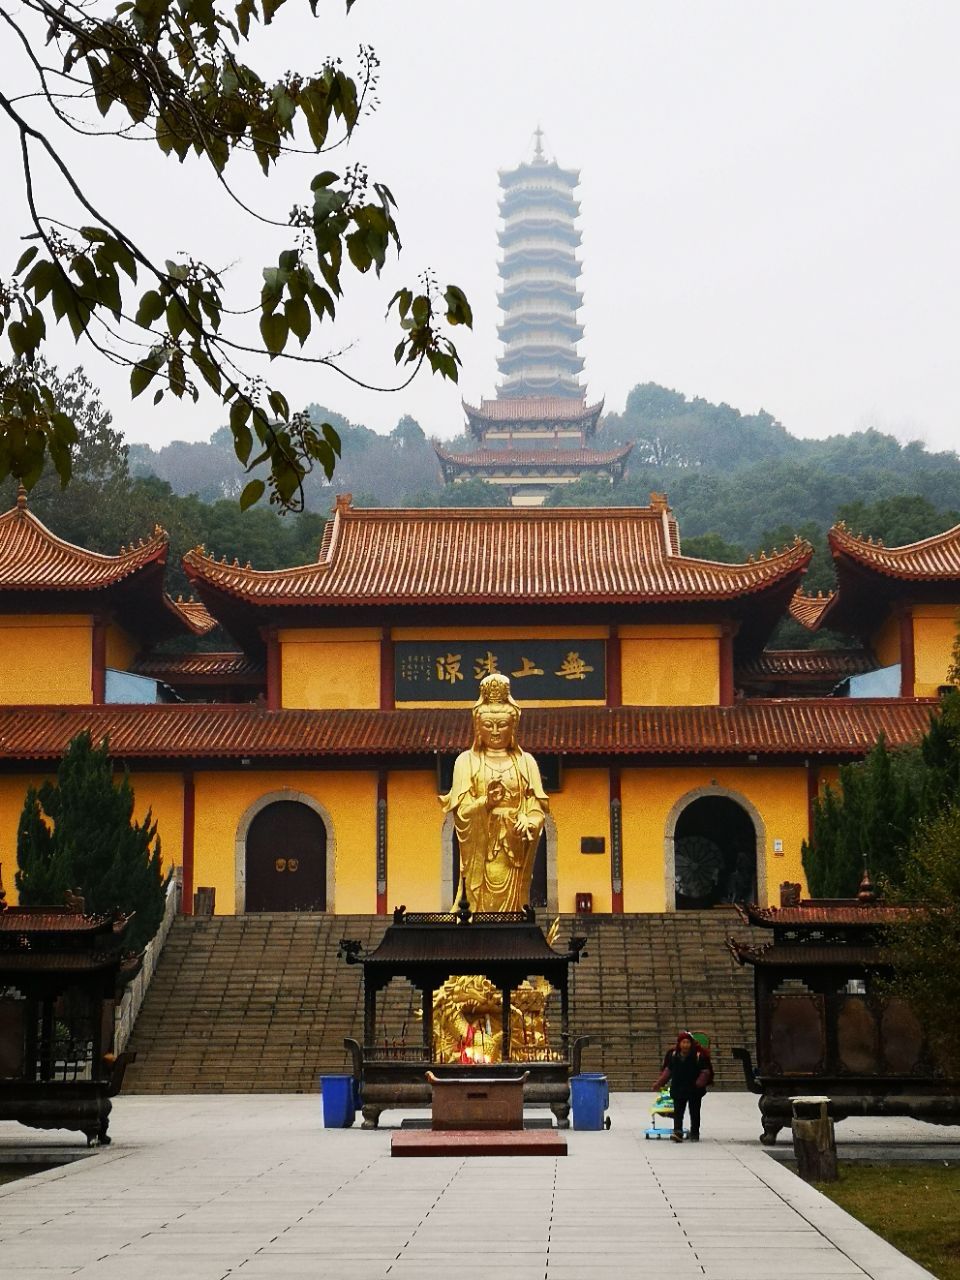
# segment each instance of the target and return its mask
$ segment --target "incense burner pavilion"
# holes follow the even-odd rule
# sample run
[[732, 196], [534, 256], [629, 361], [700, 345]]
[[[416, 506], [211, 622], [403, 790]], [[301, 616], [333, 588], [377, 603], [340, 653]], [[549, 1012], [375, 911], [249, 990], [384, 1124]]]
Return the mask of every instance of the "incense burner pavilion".
[[[153, 808], [167, 861], [182, 867], [186, 911], [197, 889], [214, 890], [216, 912], [301, 911], [384, 913], [401, 903], [416, 911], [447, 910], [454, 899], [459, 864], [452, 815], [443, 816], [436, 797], [450, 789], [453, 759], [465, 741], [480, 679], [494, 670], [507, 675], [522, 711], [518, 739], [539, 761], [548, 804], [534, 870], [533, 905], [551, 911], [660, 912], [740, 900], [776, 901], [781, 881], [803, 881], [800, 844], [808, 835], [812, 799], [841, 763], [862, 757], [882, 734], [893, 746], [920, 738], [947, 674], [960, 595], [960, 527], [910, 547], [887, 549], [837, 528], [830, 533], [839, 589], [827, 599], [804, 596], [800, 585], [813, 551], [805, 542], [739, 566], [684, 557], [677, 522], [664, 496], [652, 495], [649, 507], [620, 509], [360, 510], [339, 496], [313, 563], [281, 570], [252, 569], [192, 550], [183, 561], [200, 601], [175, 602], [163, 590], [168, 541], [163, 531], [113, 557], [91, 552], [57, 538], [20, 502], [0, 518], [0, 846], [11, 858], [25, 788], [52, 772], [69, 741], [83, 729], [108, 738], [118, 766], [130, 769], [140, 812]], [[812, 628], [827, 623], [859, 638], [859, 648], [779, 653], [765, 647], [777, 623], [788, 611]], [[163, 655], [155, 646], [173, 634], [199, 637], [220, 623], [231, 649]]]

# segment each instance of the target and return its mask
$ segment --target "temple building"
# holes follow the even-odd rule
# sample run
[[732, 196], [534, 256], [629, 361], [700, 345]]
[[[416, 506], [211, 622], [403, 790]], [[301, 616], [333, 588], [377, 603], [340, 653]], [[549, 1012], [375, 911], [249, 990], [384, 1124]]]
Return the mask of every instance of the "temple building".
[[[218, 913], [312, 910], [380, 914], [403, 902], [413, 910], [445, 910], [453, 900], [458, 862], [451, 815], [445, 821], [436, 797], [449, 787], [453, 759], [471, 740], [470, 708], [485, 673], [505, 672], [523, 709], [519, 741], [539, 761], [550, 805], [534, 877], [534, 905], [550, 911], [659, 912], [747, 899], [774, 903], [782, 881], [802, 882], [801, 845], [809, 832], [811, 801], [843, 762], [862, 758], [882, 733], [890, 746], [914, 742], [924, 733], [949, 668], [960, 589], [960, 527], [910, 547], [885, 549], [837, 528], [831, 534], [839, 585], [832, 597], [807, 598], [800, 587], [813, 550], [803, 541], [744, 565], [719, 564], [683, 555], [678, 524], [662, 494], [643, 508], [360, 510], [338, 497], [313, 563], [279, 570], [255, 569], [192, 550], [183, 561], [200, 601], [174, 602], [163, 589], [167, 539], [162, 530], [113, 557], [92, 553], [56, 537], [20, 502], [0, 518], [0, 843], [9, 869], [26, 787], [50, 775], [71, 739], [84, 729], [108, 741], [118, 766], [130, 769], [140, 815], [153, 809], [165, 858], [182, 868], [187, 910], [197, 889], [212, 891]], [[786, 613], [863, 636], [862, 648], [803, 655], [765, 648], [778, 620]], [[199, 636], [219, 622], [234, 646], [218, 653], [156, 654], [152, 648], [166, 636]], [[841, 682], [897, 667], [894, 696], [836, 696]]]
[[479, 407], [464, 403], [469, 431], [479, 443], [476, 450], [459, 454], [435, 445], [446, 484], [477, 478], [507, 489], [513, 506], [539, 506], [554, 489], [585, 476], [598, 476], [612, 482], [621, 476], [631, 445], [600, 451], [591, 446], [604, 402], [589, 404], [579, 376], [585, 364], [577, 349], [584, 331], [576, 316], [583, 300], [577, 285], [582, 267], [575, 253], [581, 238], [576, 222], [580, 207], [573, 195], [579, 183], [579, 171], [563, 169], [543, 152], [541, 130], [537, 130], [533, 160], [500, 174], [502, 228], [499, 233], [502, 322], [497, 332], [504, 349], [498, 360], [501, 381], [494, 399], [482, 401]]

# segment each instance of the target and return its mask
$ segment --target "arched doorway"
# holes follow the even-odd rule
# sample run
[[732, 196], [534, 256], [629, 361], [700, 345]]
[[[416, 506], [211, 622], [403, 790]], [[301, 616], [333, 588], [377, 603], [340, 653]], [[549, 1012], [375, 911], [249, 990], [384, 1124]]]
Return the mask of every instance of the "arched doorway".
[[739, 901], [755, 901], [757, 897], [757, 832], [753, 818], [745, 807], [729, 796], [711, 794], [694, 799], [684, 807], [677, 818], [673, 835], [675, 909], [701, 909]]
[[324, 819], [312, 808], [296, 800], [279, 800], [265, 805], [250, 821], [245, 840], [245, 909], [249, 912], [325, 911], [327, 907], [327, 834]]
[[[541, 833], [535, 857], [531, 883], [531, 900], [529, 905], [536, 909], [547, 908], [549, 900], [547, 860], [547, 832], [545, 828]], [[458, 899], [462, 888], [459, 844], [455, 829], [451, 833], [451, 851], [450, 882], [454, 887], [454, 897]]]

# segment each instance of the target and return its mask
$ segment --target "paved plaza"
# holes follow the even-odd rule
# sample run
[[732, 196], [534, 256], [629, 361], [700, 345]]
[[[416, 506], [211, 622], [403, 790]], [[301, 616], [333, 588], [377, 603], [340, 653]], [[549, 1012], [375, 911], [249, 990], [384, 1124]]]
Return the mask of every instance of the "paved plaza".
[[[704, 1103], [704, 1140], [698, 1145], [644, 1140], [650, 1095], [620, 1094], [612, 1098], [610, 1132], [570, 1133], [567, 1158], [390, 1159], [390, 1131], [324, 1130], [317, 1098], [295, 1094], [118, 1098], [112, 1120], [113, 1145], [72, 1163], [0, 1188], [0, 1270], [5, 1280], [299, 1280], [374, 1280], [567, 1280], [670, 1276], [672, 1280], [916, 1280], [929, 1275], [794, 1176], [759, 1146], [756, 1098], [745, 1094], [713, 1094]], [[905, 1120], [866, 1120], [838, 1125], [842, 1155], [884, 1150], [954, 1159], [960, 1150], [960, 1128], [936, 1128]], [[0, 1123], [0, 1164], [26, 1153], [83, 1151], [83, 1139]]]

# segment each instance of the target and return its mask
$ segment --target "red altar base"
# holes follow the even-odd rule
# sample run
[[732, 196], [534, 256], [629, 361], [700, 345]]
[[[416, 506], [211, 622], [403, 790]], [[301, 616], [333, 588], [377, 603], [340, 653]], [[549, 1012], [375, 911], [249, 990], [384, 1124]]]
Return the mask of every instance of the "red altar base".
[[391, 1139], [391, 1157], [533, 1156], [567, 1156], [567, 1140], [555, 1131], [492, 1130], [488, 1131], [464, 1130], [395, 1132]]

